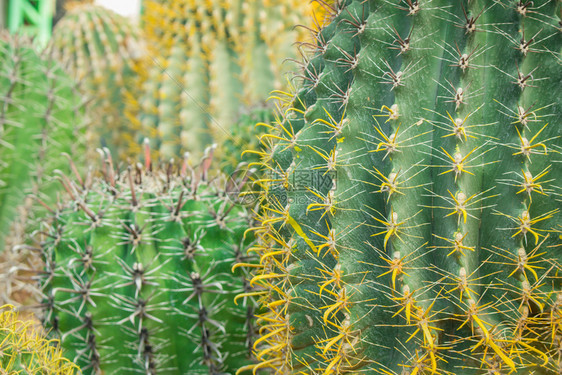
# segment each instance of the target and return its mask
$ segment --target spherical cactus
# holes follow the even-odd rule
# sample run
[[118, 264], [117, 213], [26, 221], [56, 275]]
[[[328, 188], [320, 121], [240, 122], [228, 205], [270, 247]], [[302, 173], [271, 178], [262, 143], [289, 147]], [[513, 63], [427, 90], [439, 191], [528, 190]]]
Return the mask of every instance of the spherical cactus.
[[275, 2], [264, 0], [242, 1], [238, 0], [218, 1], [184, 0], [165, 1], [148, 1], [143, 16], [149, 50], [143, 63], [137, 66], [140, 96], [133, 92], [129, 99], [129, 119], [144, 137], [149, 137], [157, 142], [157, 148], [164, 157], [168, 158], [178, 154], [180, 150], [199, 153], [213, 141], [220, 144], [229, 136], [230, 126], [236, 122], [243, 109], [263, 104], [272, 90], [285, 88], [286, 78], [283, 74], [293, 69], [286, 60], [297, 56], [297, 50], [294, 43], [304, 35], [304, 28], [293, 28], [303, 22], [312, 10], [308, 2], [289, 0]]
[[4, 374], [54, 375], [71, 375], [80, 373], [79, 368], [73, 363], [64, 357], [62, 351], [58, 346], [56, 341], [50, 341], [46, 339], [42, 330], [35, 327], [36, 323], [30, 319], [21, 319], [19, 315], [11, 305], [5, 305], [0, 308], [0, 343], [2, 343], [2, 348], [0, 358], [0, 372]]
[[269, 137], [277, 141], [261, 160], [269, 174], [263, 177], [261, 223], [255, 231], [259, 243], [251, 250], [261, 256], [250, 284], [264, 287], [261, 321], [257, 369], [269, 368], [276, 374], [560, 374], [562, 370], [562, 239], [562, 130], [562, 3], [558, 1], [471, 0], [395, 1], [340, 0], [333, 5], [332, 23], [316, 32], [317, 45], [304, 70], [302, 84]]
[[53, 55], [73, 78], [81, 83], [81, 92], [93, 102], [88, 107], [90, 116], [95, 122], [88, 133], [90, 153], [103, 144], [111, 149], [115, 154], [124, 153], [131, 140], [124, 114], [125, 93], [132, 90], [134, 78], [133, 67], [145, 52], [139, 29], [132, 21], [106, 8], [93, 4], [89, 1], [66, 3], [67, 11], [55, 27], [49, 47]]
[[24, 39], [2, 34], [0, 38], [0, 252], [5, 246], [9, 248], [20, 242], [34, 215], [42, 206], [35, 207], [27, 197], [32, 194], [47, 204], [55, 203], [58, 183], [53, 183], [52, 174], [55, 169], [67, 170], [68, 163], [60, 154], [65, 153], [78, 161], [83, 157], [85, 123], [82, 115], [84, 103], [73, 81], [65, 74], [48, 54], [36, 52]]
[[253, 327], [254, 304], [249, 298], [234, 299], [237, 294], [244, 291], [252, 293], [241, 269], [230, 270], [237, 262], [250, 263], [243, 254], [252, 237], [243, 234], [250, 225], [251, 216], [245, 207], [237, 203], [236, 181], [210, 176], [211, 151], [194, 171], [187, 160], [178, 169], [170, 163], [156, 169], [149, 163], [131, 166], [122, 172], [114, 171], [111, 159], [106, 158], [101, 178], [71, 180], [63, 178], [63, 183], [71, 198], [56, 214], [43, 231], [47, 236], [42, 245], [46, 265], [43, 274], [45, 323], [65, 349], [86, 374], [132, 374], [141, 372], [151, 374], [231, 374], [248, 363], [256, 333]]

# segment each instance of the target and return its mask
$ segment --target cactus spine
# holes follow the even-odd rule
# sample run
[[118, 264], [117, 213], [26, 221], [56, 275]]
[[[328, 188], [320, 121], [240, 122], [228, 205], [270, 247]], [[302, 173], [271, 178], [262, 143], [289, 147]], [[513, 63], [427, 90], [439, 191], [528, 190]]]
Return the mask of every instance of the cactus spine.
[[10, 247], [22, 239], [24, 229], [29, 227], [29, 223], [36, 211], [26, 197], [30, 192], [49, 205], [55, 201], [55, 186], [52, 182], [53, 171], [57, 169], [66, 170], [67, 162], [60, 156], [63, 152], [78, 160], [82, 157], [84, 137], [83, 103], [72, 80], [66, 76], [50, 56], [46, 54], [40, 55], [27, 45], [23, 39], [0, 36], [0, 252], [6, 244]]
[[103, 144], [109, 148], [116, 154], [127, 147], [132, 142], [131, 133], [127, 128], [124, 112], [125, 93], [132, 89], [133, 77], [133, 68], [144, 52], [139, 29], [129, 20], [103, 7], [86, 2], [66, 4], [68, 10], [55, 27], [50, 45], [53, 55], [73, 78], [81, 83], [82, 94], [93, 101], [88, 107], [90, 116], [95, 120], [95, 126], [89, 127], [88, 142], [91, 146], [90, 154]]
[[31, 320], [22, 320], [11, 305], [5, 305], [0, 308], [0, 341], [2, 344], [2, 353], [0, 357], [0, 371], [5, 374], [54, 375], [72, 375], [80, 372], [78, 367], [67, 359], [63, 357], [61, 349], [57, 347], [56, 342], [49, 341], [44, 337], [44, 333], [33, 325], [36, 323]]
[[236, 294], [249, 289], [241, 270], [230, 273], [234, 264], [247, 258], [241, 255], [252, 238], [243, 236], [251, 218], [246, 209], [232, 200], [236, 197], [223, 187], [234, 182], [209, 176], [212, 154], [207, 153], [200, 166], [194, 171], [186, 160], [179, 170], [172, 163], [153, 169], [149, 158], [145, 166], [135, 165], [120, 173], [114, 171], [111, 159], [106, 158], [103, 178], [88, 182], [78, 177], [76, 183], [65, 179], [64, 185], [72, 198], [57, 213], [45, 230], [48, 235], [42, 246], [46, 267], [44, 272], [45, 310], [45, 323], [61, 341], [62, 345], [85, 373], [130, 374], [229, 374], [247, 363], [253, 341], [253, 302], [245, 299], [234, 302]]
[[220, 144], [229, 137], [229, 127], [236, 122], [243, 108], [263, 104], [272, 89], [283, 89], [285, 79], [284, 74], [292, 68], [285, 60], [296, 56], [294, 41], [301, 38], [303, 31], [292, 28], [296, 24], [301, 23], [312, 10], [307, 2], [288, 0], [277, 2], [261, 0], [244, 1], [236, 0], [220, 1], [175, 0], [167, 2], [146, 2], [144, 21], [149, 48], [145, 62], [138, 65], [141, 95], [130, 98], [129, 119], [143, 135], [156, 140], [161, 154], [169, 158], [177, 154], [180, 149], [200, 153], [212, 140]]
[[559, 353], [562, 347], [561, 226], [562, 143], [561, 139], [562, 99], [561, 87], [562, 5], [559, 1], [377, 1], [343, 0], [333, 4], [332, 22], [316, 33], [317, 45], [306, 66], [303, 81], [283, 119], [269, 137], [277, 142], [261, 160], [270, 173], [263, 181], [261, 225], [255, 230], [259, 243], [253, 250], [262, 257], [251, 283], [267, 289], [261, 304], [269, 311], [263, 314], [258, 368], [270, 368], [277, 374], [559, 374], [562, 370]]

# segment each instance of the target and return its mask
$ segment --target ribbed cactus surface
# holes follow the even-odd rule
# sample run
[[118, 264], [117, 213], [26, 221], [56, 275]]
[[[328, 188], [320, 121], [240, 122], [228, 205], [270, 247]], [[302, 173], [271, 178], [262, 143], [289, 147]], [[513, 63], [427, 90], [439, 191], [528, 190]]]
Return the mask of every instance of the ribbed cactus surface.
[[252, 249], [261, 256], [251, 284], [263, 286], [262, 305], [269, 310], [261, 316], [261, 337], [257, 340], [260, 363], [254, 369], [269, 368], [276, 374], [558, 374], [562, 372], [562, 289], [561, 285], [562, 243], [562, 127], [562, 3], [558, 1], [342, 0], [333, 5], [333, 21], [315, 34], [317, 45], [304, 70], [304, 79], [284, 117], [266, 137], [277, 141], [261, 160], [269, 173], [263, 180], [261, 225], [255, 230], [259, 243]]
[[229, 129], [237, 120], [244, 107], [263, 104], [272, 90], [285, 88], [287, 82], [284, 73], [292, 70], [291, 64], [286, 60], [297, 56], [296, 41], [303, 38], [305, 29], [294, 28], [296, 24], [304, 23], [312, 9], [308, 2], [289, 0], [278, 1], [260, 0], [243, 1], [237, 0], [215, 1], [190, 0], [146, 1], [143, 20], [149, 51], [144, 62], [138, 65], [140, 95], [131, 95], [129, 112], [130, 120], [142, 135], [158, 141], [158, 150], [166, 157], [173, 157], [180, 150], [200, 153], [213, 139], [220, 144], [229, 136]]
[[254, 304], [247, 299], [233, 300], [237, 293], [250, 290], [241, 269], [230, 272], [236, 262], [245, 262], [244, 251], [252, 236], [243, 237], [251, 217], [244, 207], [236, 203], [234, 182], [208, 176], [212, 156], [208, 155], [194, 171], [186, 161], [179, 167], [169, 164], [154, 169], [150, 164], [132, 166], [120, 173], [115, 171], [110, 158], [106, 159], [102, 178], [89, 181], [62, 179], [71, 199], [56, 214], [44, 231], [47, 235], [42, 247], [46, 266], [43, 279], [45, 321], [55, 337], [60, 338], [63, 347], [86, 374], [231, 374], [248, 363], [255, 333], [253, 326]]
[[89, 115], [94, 121], [88, 132], [88, 140], [90, 155], [97, 147], [107, 146], [117, 155], [131, 143], [131, 133], [128, 129], [124, 114], [125, 94], [132, 89], [134, 81], [133, 67], [144, 53], [144, 45], [140, 35], [141, 31], [132, 21], [106, 8], [93, 4], [89, 1], [66, 3], [67, 11], [55, 27], [49, 47], [52, 51], [53, 56], [74, 79], [80, 83], [81, 93], [90, 100]]
[[85, 126], [82, 114], [84, 105], [73, 81], [64, 73], [49, 55], [37, 53], [24, 39], [0, 35], [0, 252], [8, 240], [8, 246], [16, 244], [29, 224], [35, 210], [26, 196], [31, 193], [48, 204], [55, 202], [56, 184], [52, 183], [53, 171], [57, 169], [66, 170], [68, 164], [61, 153], [66, 153], [78, 161], [82, 156], [84, 139], [83, 134]]
[[79, 368], [73, 363], [64, 357], [62, 351], [57, 345], [55, 341], [50, 341], [45, 338], [45, 333], [40, 329], [34, 326], [38, 323], [28, 319], [24, 319], [15, 311], [13, 306], [9, 305], [0, 306], [0, 341], [2, 349], [0, 359], [0, 373], [5, 374], [51, 375], [71, 375], [80, 373]]

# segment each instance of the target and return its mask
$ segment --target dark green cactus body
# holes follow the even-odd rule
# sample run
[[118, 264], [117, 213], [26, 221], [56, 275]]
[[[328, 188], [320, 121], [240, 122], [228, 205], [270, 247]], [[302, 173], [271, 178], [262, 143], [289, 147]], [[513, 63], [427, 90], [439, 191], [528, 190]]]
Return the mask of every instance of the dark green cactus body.
[[270, 310], [265, 314], [259, 367], [273, 367], [277, 373], [332, 374], [449, 374], [560, 373], [562, 366], [558, 353], [561, 347], [561, 222], [562, 133], [561, 4], [556, 1], [346, 1], [334, 5], [333, 21], [316, 34], [318, 45], [304, 71], [305, 80], [273, 135], [281, 137], [262, 161], [270, 173], [263, 181], [263, 223], [256, 231], [262, 268], [258, 268], [252, 282], [269, 290], [262, 303]]
[[67, 153], [76, 160], [80, 160], [83, 143], [84, 123], [82, 113], [83, 103], [72, 80], [68, 77], [49, 56], [39, 54], [22, 39], [0, 36], [0, 250], [4, 248], [6, 241], [8, 246], [16, 244], [22, 239], [24, 230], [29, 228], [29, 223], [37, 211], [25, 197], [32, 193], [48, 204], [54, 203], [57, 184], [53, 184], [53, 171], [57, 169], [67, 170], [67, 162], [61, 153]]
[[73, 199], [59, 211], [48, 229], [48, 237], [42, 245], [46, 266], [44, 282], [46, 323], [60, 339], [69, 356], [87, 373], [126, 374], [231, 374], [250, 360], [248, 346], [253, 344], [253, 302], [244, 300], [235, 305], [235, 294], [249, 290], [241, 269], [231, 271], [232, 265], [245, 259], [240, 254], [252, 238], [243, 236], [251, 218], [245, 208], [234, 202], [224, 189], [224, 180], [206, 177], [210, 158], [206, 158], [200, 171], [194, 172], [185, 164], [179, 172], [171, 164], [160, 171], [145, 171], [138, 167], [131, 167], [119, 176], [110, 167], [104, 170], [105, 179], [96, 180], [93, 184], [66, 181], [65, 185]]

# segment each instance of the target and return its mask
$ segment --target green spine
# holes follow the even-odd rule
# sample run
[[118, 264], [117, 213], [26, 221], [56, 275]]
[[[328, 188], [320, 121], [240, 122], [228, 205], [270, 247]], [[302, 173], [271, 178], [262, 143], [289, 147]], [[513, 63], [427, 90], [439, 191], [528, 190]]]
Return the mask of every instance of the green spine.
[[106, 8], [85, 2], [87, 3], [71, 3], [65, 6], [69, 8], [56, 26], [49, 46], [53, 55], [61, 64], [71, 77], [80, 82], [82, 94], [93, 102], [88, 107], [90, 117], [96, 121], [88, 130], [89, 155], [92, 155], [97, 147], [108, 147], [116, 155], [124, 156], [126, 149], [132, 141], [131, 131], [124, 115], [125, 97], [132, 89], [134, 78], [133, 68], [145, 53], [139, 29], [132, 21]]
[[84, 104], [75, 84], [58, 66], [54, 60], [46, 53], [38, 54], [23, 38], [3, 36], [0, 37], [0, 244], [0, 250], [20, 243], [25, 230], [30, 230], [30, 223], [39, 209], [35, 209], [27, 194], [32, 194], [49, 205], [56, 202], [56, 188], [59, 184], [53, 182], [53, 172], [58, 169], [66, 171], [68, 163], [60, 153], [66, 153], [78, 162], [83, 156], [83, 152], [85, 124], [82, 116]]
[[[302, 39], [303, 29], [295, 29], [294, 25], [302, 23], [313, 10], [307, 2], [288, 0], [274, 2], [263, 0], [242, 1], [238, 0], [216, 1], [188, 0], [176, 0], [167, 2], [146, 2], [143, 19], [149, 52], [144, 62], [138, 65], [140, 96], [130, 96], [128, 112], [131, 123], [144, 136], [157, 141], [157, 150], [166, 158], [179, 154], [180, 150], [199, 153], [213, 141], [221, 145], [229, 136], [231, 125], [236, 123], [244, 109], [264, 104], [271, 90], [286, 88], [286, 73], [292, 69], [287, 59], [296, 57], [297, 51], [293, 42]], [[133, 153], [138, 151], [131, 147]]]
[[89, 182], [80, 179], [72, 183], [64, 177], [64, 186], [72, 197], [45, 228], [47, 236], [42, 245], [45, 262], [43, 289], [45, 293], [45, 323], [85, 373], [130, 374], [141, 372], [149, 374], [212, 374], [233, 373], [248, 362], [256, 333], [253, 327], [254, 303], [249, 297], [234, 301], [236, 294], [250, 291], [243, 269], [230, 270], [238, 262], [250, 263], [244, 253], [252, 238], [243, 234], [250, 225], [251, 216], [245, 207], [238, 203], [232, 179], [208, 176], [212, 154], [207, 153], [201, 164], [194, 171], [187, 160], [178, 168], [170, 163], [156, 168], [133, 165], [121, 173], [114, 171], [111, 159], [106, 158], [102, 177]]
[[561, 373], [561, 352], [561, 188], [562, 168], [561, 145], [562, 93], [561, 89], [562, 7], [560, 1], [415, 1], [343, 0], [332, 5], [332, 22], [316, 33], [317, 45], [305, 68], [303, 83], [269, 137], [278, 141], [261, 159], [269, 175], [263, 178], [261, 225], [254, 231], [259, 240], [253, 250], [262, 257], [251, 282], [268, 290], [261, 303], [269, 310], [262, 315], [257, 368], [273, 368], [277, 374], [456, 374]]

